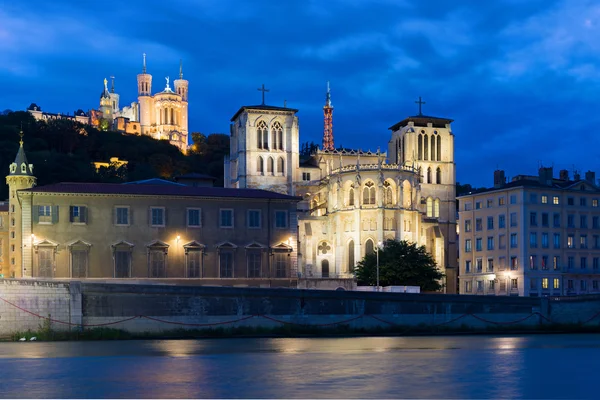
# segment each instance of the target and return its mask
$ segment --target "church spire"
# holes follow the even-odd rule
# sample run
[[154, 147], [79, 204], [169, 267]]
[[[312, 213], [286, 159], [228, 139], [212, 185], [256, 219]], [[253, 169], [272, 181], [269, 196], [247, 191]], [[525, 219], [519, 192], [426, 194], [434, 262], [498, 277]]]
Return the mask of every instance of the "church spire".
[[182, 59], [180, 59], [180, 64], [179, 79], [183, 79], [182, 64]]
[[331, 96], [329, 84], [329, 80], [327, 83], [326, 103], [323, 108], [324, 112], [324, 122], [323, 145], [323, 150], [332, 151], [335, 149], [334, 144], [332, 116], [333, 112], [333, 107], [331, 104]]
[[19, 134], [20, 139], [19, 142], [19, 148], [16, 156], [14, 162], [10, 165], [9, 170], [10, 171], [9, 176], [13, 176], [17, 175], [22, 176], [33, 176], [32, 172], [33, 166], [29, 165], [25, 154], [23, 144], [24, 146], [23, 138], [24, 134], [21, 126]]
[[146, 74], [146, 53], [143, 53], [143, 69], [142, 73], [145, 74]]
[[114, 82], [115, 77], [114, 76], [110, 76], [111, 80], [111, 93], [115, 93], [115, 89]]

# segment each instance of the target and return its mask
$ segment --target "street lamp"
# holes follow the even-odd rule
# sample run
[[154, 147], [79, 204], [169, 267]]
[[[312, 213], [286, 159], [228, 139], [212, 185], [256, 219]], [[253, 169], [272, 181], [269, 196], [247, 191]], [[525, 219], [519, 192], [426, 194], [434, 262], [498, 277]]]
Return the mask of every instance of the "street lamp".
[[377, 291], [380, 291], [379, 278], [379, 249], [382, 244], [380, 240], [377, 245], [377, 250], [376, 257], [377, 255], [376, 274], [376, 279]]

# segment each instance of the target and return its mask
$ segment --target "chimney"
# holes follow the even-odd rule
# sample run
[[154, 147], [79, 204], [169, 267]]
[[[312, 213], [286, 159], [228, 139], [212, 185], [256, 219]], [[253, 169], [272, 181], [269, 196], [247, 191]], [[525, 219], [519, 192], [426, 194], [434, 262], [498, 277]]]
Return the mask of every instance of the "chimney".
[[576, 181], [580, 180], [581, 178], [579, 173], [577, 172], [579, 171], [575, 171], [574, 174], [574, 176], [573, 180]]
[[569, 175], [568, 170], [562, 169], [564, 170], [560, 170], [559, 174], [559, 178], [562, 180], [568, 181], [569, 179]]
[[499, 188], [503, 186], [506, 182], [505, 172], [502, 170], [495, 170], [494, 173], [494, 188]]
[[585, 174], [585, 180], [592, 184], [595, 184], [595, 172], [591, 171], [587, 171]]
[[544, 185], [552, 185], [553, 175], [553, 168], [551, 167], [541, 167], [539, 170], [539, 182]]

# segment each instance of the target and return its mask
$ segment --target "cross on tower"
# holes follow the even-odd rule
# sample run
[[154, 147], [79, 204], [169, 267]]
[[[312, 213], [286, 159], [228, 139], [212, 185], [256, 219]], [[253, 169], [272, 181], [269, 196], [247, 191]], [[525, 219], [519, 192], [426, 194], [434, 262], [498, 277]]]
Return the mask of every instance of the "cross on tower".
[[418, 101], [415, 101], [416, 104], [419, 104], [419, 114], [417, 115], [423, 115], [422, 112], [422, 105], [427, 103], [423, 101], [422, 102], [421, 96], [420, 96]]
[[271, 90], [265, 89], [265, 84], [262, 84], [262, 87], [257, 89], [257, 90], [262, 92], [262, 105], [265, 105], [265, 92], [269, 92]]

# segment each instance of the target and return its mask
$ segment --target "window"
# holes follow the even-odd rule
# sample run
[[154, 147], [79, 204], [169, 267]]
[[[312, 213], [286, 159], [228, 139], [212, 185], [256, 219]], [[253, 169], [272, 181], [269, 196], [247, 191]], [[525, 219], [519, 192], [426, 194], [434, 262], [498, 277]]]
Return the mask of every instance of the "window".
[[547, 290], [549, 288], [548, 285], [548, 278], [542, 278], [542, 289]]
[[220, 209], [220, 227], [223, 228], [233, 228], [234, 224], [233, 215], [233, 209]]
[[262, 156], [259, 156], [257, 162], [257, 172], [260, 174], [264, 174], [264, 161]]
[[555, 289], [559, 289], [560, 287], [560, 279], [558, 278], [554, 278], [553, 281], [553, 288]]
[[530, 278], [530, 290], [533, 291], [537, 292], [538, 289], [537, 280], [536, 278]]
[[505, 292], [506, 290], [506, 281], [503, 279], [501, 279], [500, 282], [500, 289], [499, 287], [500, 292]]
[[439, 218], [440, 214], [440, 201], [439, 199], [435, 199], [434, 204], [434, 216], [435, 218]]
[[287, 223], [287, 211], [283, 211], [277, 210], [279, 211], [275, 211], [275, 227], [283, 229], [283, 228], [287, 228], [288, 224]]
[[595, 229], [599, 229], [600, 227], [599, 221], [599, 217], [597, 216], [593, 216], [592, 219], [592, 228]]
[[529, 258], [530, 269], [535, 270], [537, 270], [537, 256], [535, 255], [531, 255]]
[[484, 285], [482, 284], [485, 283], [481, 280], [477, 280], [476, 283], [477, 284], [476, 288], [477, 292], [482, 292], [483, 290]]
[[553, 247], [557, 249], [561, 247], [560, 242], [561, 244], [560, 234], [558, 233], [554, 233], [553, 236]]
[[472, 243], [471, 239], [466, 239], [465, 242], [465, 252], [471, 252], [472, 248]]
[[475, 204], [475, 209], [477, 210], [482, 208], [482, 203], [481, 201], [477, 201]]
[[554, 213], [553, 216], [553, 227], [560, 227], [560, 214], [558, 213]]
[[376, 203], [376, 190], [373, 183], [368, 181], [363, 189], [363, 203], [367, 205], [375, 205]]
[[512, 279], [511, 280], [511, 290], [518, 290], [518, 278], [514, 278]]
[[273, 175], [274, 171], [274, 161], [272, 157], [269, 157], [267, 160], [267, 173], [271, 175]]
[[580, 206], [584, 206], [583, 207], [587, 206], [587, 199], [585, 197], [581, 197], [580, 200]]
[[274, 255], [275, 278], [288, 278], [287, 268], [290, 258], [287, 253], [277, 252]]
[[87, 221], [87, 207], [83, 206], [71, 206], [69, 207], [70, 215], [70, 222], [73, 223], [86, 223]]
[[38, 205], [37, 222], [38, 222], [42, 224], [51, 224], [56, 222], [58, 221], [54, 221], [53, 214], [53, 210], [59, 211], [57, 206], [53, 207], [49, 205], [40, 205], [39, 207]]
[[186, 248], [186, 252], [185, 256], [187, 275], [188, 278], [202, 278], [202, 260], [203, 262], [202, 249], [196, 246], [192, 247], [191, 246], [188, 248]]
[[574, 269], [575, 265], [574, 261], [574, 257], [570, 256], [568, 258], [568, 263], [567, 268], [570, 270]]
[[533, 248], [537, 248], [537, 233], [530, 233], [530, 247]]
[[167, 248], [163, 246], [158, 245], [148, 246], [148, 259], [149, 277], [154, 278], [161, 278], [166, 277], [166, 268]]
[[598, 207], [598, 199], [592, 199], [592, 207]]
[[472, 281], [466, 281], [465, 283], [464, 281], [465, 293], [471, 293], [472, 291]]
[[500, 229], [506, 228], [505, 227], [506, 225], [505, 220], [505, 216], [506, 215], [502, 214], [500, 215], [499, 216], [499, 224], [498, 224]]
[[433, 217], [433, 199], [431, 198], [427, 198], [426, 203], [426, 213], [427, 217]]
[[542, 222], [541, 222], [543, 227], [548, 227], [549, 225], [549, 214], [547, 213], [542, 213]]
[[546, 195], [542, 195], [541, 198], [541, 203], [543, 204], [547, 204], [548, 200], [548, 196]]
[[573, 234], [569, 234], [567, 240], [567, 247], [570, 248], [574, 248], [574, 236]]
[[188, 208], [187, 211], [187, 226], [190, 227], [201, 227], [201, 209], [197, 208]]
[[530, 215], [530, 226], [537, 226], [537, 213], [535, 212], [531, 212]]
[[600, 236], [598, 235], [593, 235], [593, 239], [594, 243], [593, 245], [595, 249], [599, 248], [600, 246]]
[[553, 203], [554, 205], [558, 205], [560, 204], [559, 197], [557, 196], [553, 196]]
[[487, 272], [494, 272], [494, 265], [493, 258], [488, 258], [487, 261]]
[[594, 270], [598, 270], [599, 268], [599, 258], [597, 257], [593, 257], [593, 268]]
[[482, 220], [481, 218], [477, 218], [476, 221], [476, 231], [482, 231], [483, 227], [482, 229]]
[[489, 236], [488, 238], [487, 236], [487, 250], [493, 250], [494, 248], [494, 238], [493, 236]]
[[585, 215], [581, 215], [580, 218], [580, 228], [584, 228], [583, 229], [587, 228], [587, 216]]
[[530, 203], [534, 203], [533, 204], [537, 203], [537, 194], [533, 193], [531, 193], [530, 196]]
[[574, 204], [574, 198], [572, 197], [568, 197], [567, 201], [567, 205], [569, 206], [573, 206]]
[[510, 226], [512, 227], [516, 227], [517, 225], [517, 213], [511, 213], [510, 216]]
[[348, 244], [348, 271], [350, 272], [354, 271], [355, 265], [355, 258], [354, 241], [351, 240]]
[[494, 218], [492, 217], [487, 217], [487, 229], [489, 230], [493, 230], [494, 228]]
[[284, 175], [284, 161], [283, 157], [279, 157], [277, 163], [277, 173], [280, 174]]
[[580, 248], [587, 248], [588, 246], [587, 235], [580, 235]]
[[114, 250], [115, 276], [115, 278], [130, 278], [131, 254], [131, 248], [127, 246], [116, 246]]
[[311, 179], [311, 174], [308, 172], [303, 172], [302, 175], [302, 180], [305, 181], [310, 181]]
[[587, 257], [581, 257], [580, 260], [580, 268], [583, 269], [587, 269]]
[[489, 279], [491, 280], [488, 280], [488, 291], [490, 292], [494, 292], [495, 290], [495, 281], [493, 279]]
[[261, 211], [259, 210], [248, 210], [248, 228], [257, 229], [261, 227]]
[[164, 217], [165, 211], [164, 207], [151, 207], [150, 210], [150, 214], [151, 218], [150, 220], [151, 226], [158, 226], [160, 227], [165, 226], [165, 219]]
[[517, 238], [517, 234], [516, 233], [512, 233], [510, 236], [510, 247], [512, 248], [516, 248], [518, 244]]
[[257, 278], [261, 277], [261, 271], [262, 257], [261, 251], [255, 250], [249, 250], [247, 254], [247, 260], [248, 278]]
[[518, 258], [515, 256], [511, 256], [511, 264], [510, 269], [513, 270], [517, 270], [518, 268]]
[[583, 291], [587, 291], [587, 281], [585, 280], [581, 280], [580, 283], [580, 290]]
[[516, 204], [517, 202], [517, 196], [515, 195], [510, 195], [510, 204]]
[[570, 278], [567, 282], [567, 289], [570, 291], [574, 289], [574, 287], [573, 280], [570, 280]]
[[498, 204], [501, 206], [506, 204], [505, 201], [505, 197], [499, 197], [498, 200]]
[[354, 189], [352, 188], [350, 188], [348, 192], [348, 205], [350, 206], [354, 206]]
[[230, 250], [219, 250], [219, 278], [233, 278], [233, 252]]
[[471, 232], [471, 220], [469, 219], [470, 220], [465, 220], [464, 227], [465, 232]]
[[598, 285], [598, 281], [597, 280], [593, 280], [592, 283], [592, 288], [594, 291], [598, 291], [599, 287]]
[[268, 129], [267, 125], [264, 121], [260, 121], [257, 126], [257, 146], [259, 149], [263, 149], [267, 150], [269, 148], [268, 143]]
[[499, 264], [499, 269], [500, 271], [504, 271], [507, 268], [506, 257], [502, 256], [500, 256], [498, 266]]
[[541, 236], [542, 248], [548, 248], [549, 246], [549, 240], [548, 233], [542, 233]]
[[52, 247], [39, 247], [37, 252], [38, 256], [38, 272], [37, 277], [52, 278], [54, 274], [54, 259], [55, 249]]
[[493, 199], [487, 199], [487, 208], [492, 208], [493, 206]]
[[438, 167], [436, 170], [436, 184], [441, 184], [442, 182], [442, 175], [441, 168]]
[[276, 121], [272, 126], [271, 130], [272, 130], [273, 143], [272, 144], [273, 149], [276, 149], [283, 150], [283, 130], [281, 125], [280, 122]]
[[499, 249], [505, 249], [506, 247], [506, 235], [499, 235]]
[[541, 266], [542, 270], [547, 270], [548, 268], [548, 256], [544, 255], [543, 257], [542, 255], [542, 262]]
[[471, 271], [471, 260], [466, 260], [465, 263], [465, 273], [470, 273]]
[[129, 225], [129, 207], [121, 207], [117, 206], [119, 207], [115, 207], [115, 218], [116, 216], [115, 224], [118, 225]]
[[575, 227], [574, 220], [574, 215], [568, 215], [568, 220], [567, 225], [569, 228], [573, 228]]
[[469, 201], [468, 203], [465, 203], [464, 206], [464, 210], [466, 211], [470, 211], [472, 209], [472, 205]]
[[482, 251], [482, 238], [476, 238], [476, 251]]

